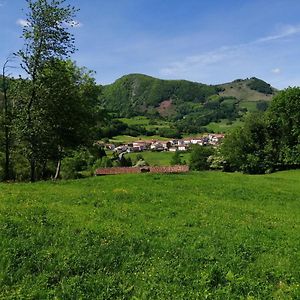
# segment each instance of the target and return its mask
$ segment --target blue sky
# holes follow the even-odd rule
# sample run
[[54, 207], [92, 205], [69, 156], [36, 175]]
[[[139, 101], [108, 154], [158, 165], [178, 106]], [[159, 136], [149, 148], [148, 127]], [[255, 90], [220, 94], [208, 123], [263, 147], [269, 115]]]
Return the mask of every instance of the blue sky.
[[[67, 0], [71, 4], [81, 9], [77, 15], [78, 26], [72, 30], [75, 36], [78, 50], [72, 57], [80, 66], [84, 66], [97, 72], [95, 76], [98, 83], [107, 84], [126, 74], [133, 73], [141, 73], [165, 79], [184, 79], [211, 84], [228, 82], [235, 79], [255, 76], [265, 80], [278, 88], [284, 88], [290, 86], [300, 86], [300, 0], [294, 0], [162, 0]], [[0, 25], [1, 30], [0, 63], [2, 64], [7, 56], [22, 47], [21, 32], [25, 17], [26, 5], [25, 0], [0, 0]], [[11, 71], [16, 74], [18, 69]]]

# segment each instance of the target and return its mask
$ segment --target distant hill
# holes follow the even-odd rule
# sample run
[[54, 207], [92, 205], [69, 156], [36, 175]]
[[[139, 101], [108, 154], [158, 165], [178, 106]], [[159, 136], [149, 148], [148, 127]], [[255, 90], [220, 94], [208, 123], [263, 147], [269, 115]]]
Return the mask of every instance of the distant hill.
[[128, 117], [139, 114], [169, 114], [169, 111], [172, 115], [177, 110], [173, 108], [179, 103], [185, 102], [202, 103], [211, 95], [217, 94], [222, 90], [217, 86], [207, 85], [199, 83], [182, 80], [162, 80], [145, 75], [139, 74], [131, 74], [122, 77], [114, 82], [115, 83], [103, 87], [101, 97], [101, 101], [105, 108], [111, 111], [115, 112], [124, 117]]
[[271, 87], [271, 85], [257, 78], [253, 77], [252, 78], [243, 80], [242, 79], [238, 79], [232, 82], [219, 85], [223, 90], [219, 94], [223, 96], [230, 96], [235, 98], [240, 101], [258, 101], [262, 100], [266, 101], [270, 101], [274, 95], [277, 91], [275, 88]]
[[112, 112], [121, 117], [131, 117], [137, 115], [170, 117], [178, 120], [196, 112], [199, 114], [202, 111], [204, 115], [209, 115], [211, 111], [215, 111], [220, 106], [234, 105], [238, 111], [241, 107], [245, 110], [248, 106], [255, 110], [255, 103], [249, 105], [249, 102], [270, 101], [277, 91], [267, 83], [255, 77], [243, 80], [239, 79], [232, 82], [218, 85], [208, 85], [200, 83], [183, 80], [163, 80], [141, 74], [132, 74], [123, 76], [112, 84], [103, 86], [100, 98], [101, 103], [107, 110]]

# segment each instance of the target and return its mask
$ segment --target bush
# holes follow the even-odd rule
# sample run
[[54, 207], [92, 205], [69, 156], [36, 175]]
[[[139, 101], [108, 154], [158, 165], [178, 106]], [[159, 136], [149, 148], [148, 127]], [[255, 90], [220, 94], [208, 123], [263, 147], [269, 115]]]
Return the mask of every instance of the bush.
[[30, 179], [30, 166], [28, 161], [24, 156], [17, 152], [18, 153], [13, 153], [12, 159], [13, 163], [13, 176], [16, 181], [26, 181]]
[[243, 126], [235, 129], [229, 134], [225, 138], [221, 147], [221, 154], [226, 162], [226, 170], [233, 171], [240, 171], [253, 174], [261, 173], [265, 173], [268, 169], [272, 168], [272, 162], [269, 157], [268, 153], [270, 152], [268, 148], [268, 138], [267, 125], [263, 113], [256, 113], [248, 115]]
[[92, 174], [92, 170], [91, 166], [92, 166], [94, 162], [94, 158], [90, 153], [89, 151], [85, 150], [81, 150], [73, 152], [72, 156], [67, 157], [62, 160], [61, 175], [62, 179], [75, 179], [85, 177]]
[[182, 165], [183, 163], [181, 159], [180, 152], [178, 151], [176, 151], [173, 155], [171, 159], [170, 163], [172, 166], [177, 165]]
[[120, 159], [117, 162], [117, 166], [122, 167], [131, 167], [133, 165], [132, 162], [131, 158], [130, 157], [126, 158], [125, 155], [122, 155]]
[[270, 85], [262, 80], [261, 80], [257, 78], [253, 77], [254, 78], [251, 78], [249, 83], [247, 84], [250, 89], [255, 90], [262, 93], [267, 94], [273, 94], [273, 91]]
[[190, 168], [193, 170], [208, 170], [210, 166], [208, 159], [214, 152], [212, 148], [207, 146], [204, 146], [197, 145], [193, 146], [190, 158]]
[[110, 159], [106, 156], [102, 157], [101, 159], [97, 159], [94, 164], [93, 166], [93, 170], [96, 170], [98, 168], [108, 168], [113, 166], [113, 164], [111, 160], [112, 159]]

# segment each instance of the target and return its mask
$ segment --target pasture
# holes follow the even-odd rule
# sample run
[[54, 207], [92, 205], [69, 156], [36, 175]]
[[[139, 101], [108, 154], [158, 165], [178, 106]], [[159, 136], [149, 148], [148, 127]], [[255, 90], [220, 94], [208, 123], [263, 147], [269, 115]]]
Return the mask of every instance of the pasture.
[[71, 181], [10, 184], [0, 184], [0, 299], [249, 299], [300, 299], [300, 170], [257, 176], [234, 173], [208, 172], [194, 172], [179, 175], [139, 174], [98, 177]]

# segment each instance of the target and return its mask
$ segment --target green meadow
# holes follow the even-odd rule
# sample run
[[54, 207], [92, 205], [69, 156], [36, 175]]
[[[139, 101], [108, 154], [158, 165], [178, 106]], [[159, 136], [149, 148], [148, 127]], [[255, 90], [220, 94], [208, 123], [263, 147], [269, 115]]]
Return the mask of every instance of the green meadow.
[[138, 174], [88, 178], [83, 180], [11, 184], [0, 184], [0, 299], [249, 299], [300, 299], [300, 170], [258, 176], [235, 173], [207, 172], [193, 172], [186, 174]]
[[230, 132], [233, 128], [244, 125], [243, 124], [243, 122], [239, 120], [238, 120], [231, 122], [225, 119], [224, 119], [219, 122], [212, 122], [205, 126], [207, 128], [208, 132], [221, 133], [226, 133]]
[[[127, 159], [129, 156], [133, 161], [136, 159], [137, 155], [142, 155], [142, 156], [147, 163], [151, 166], [167, 166], [171, 164], [172, 157], [174, 156], [174, 152], [166, 151], [159, 152], [157, 151], [145, 151], [137, 153], [132, 152], [125, 155]], [[188, 163], [190, 159], [190, 153], [188, 152], [180, 152], [181, 161], [184, 163], [185, 161], [188, 165]]]

